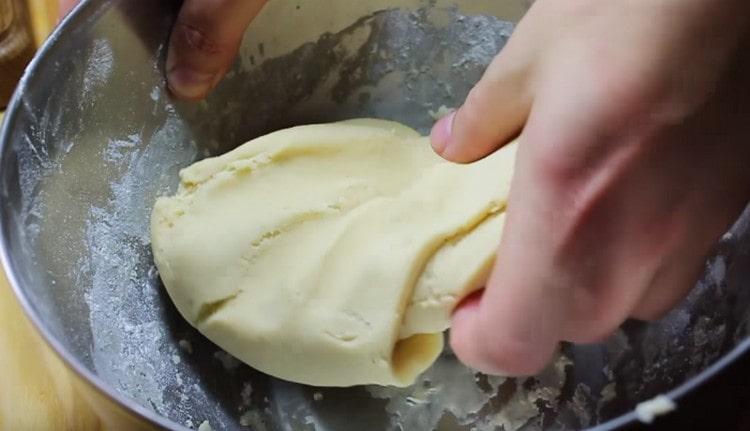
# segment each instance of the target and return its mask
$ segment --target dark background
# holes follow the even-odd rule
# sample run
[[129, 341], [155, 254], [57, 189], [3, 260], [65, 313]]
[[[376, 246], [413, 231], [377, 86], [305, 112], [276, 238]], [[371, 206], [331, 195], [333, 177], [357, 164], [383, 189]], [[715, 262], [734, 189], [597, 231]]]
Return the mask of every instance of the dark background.
[[636, 424], [623, 429], [630, 431], [677, 430], [702, 430], [723, 431], [750, 430], [750, 354], [746, 353], [740, 357], [729, 367], [692, 393], [677, 401], [677, 411], [659, 418], [652, 425]]

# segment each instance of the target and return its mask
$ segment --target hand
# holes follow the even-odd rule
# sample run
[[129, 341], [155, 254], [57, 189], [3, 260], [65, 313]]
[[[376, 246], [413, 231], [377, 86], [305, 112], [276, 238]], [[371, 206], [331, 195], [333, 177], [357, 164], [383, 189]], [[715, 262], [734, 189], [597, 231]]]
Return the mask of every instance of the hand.
[[[188, 100], [199, 100], [205, 98], [220, 81], [231, 66], [238, 51], [244, 32], [251, 21], [259, 12], [267, 0], [184, 0], [177, 19], [172, 30], [166, 64], [167, 86], [176, 97]], [[61, 16], [66, 14], [79, 0], [60, 0]]]
[[746, 0], [583, 0], [575, 1], [537, 0], [461, 108], [435, 125], [431, 137], [434, 150], [451, 161], [470, 162], [488, 155], [518, 135], [520, 141], [505, 227], [495, 266], [484, 291], [465, 300], [454, 313], [451, 343], [457, 355], [465, 364], [490, 373], [523, 375], [536, 373], [548, 362], [561, 340], [585, 343], [598, 341], [615, 330], [627, 318], [654, 319], [663, 315], [686, 295], [701, 272], [709, 250], [737, 217], [750, 198], [750, 126], [745, 116], [750, 112], [750, 51], [748, 42], [750, 5]]

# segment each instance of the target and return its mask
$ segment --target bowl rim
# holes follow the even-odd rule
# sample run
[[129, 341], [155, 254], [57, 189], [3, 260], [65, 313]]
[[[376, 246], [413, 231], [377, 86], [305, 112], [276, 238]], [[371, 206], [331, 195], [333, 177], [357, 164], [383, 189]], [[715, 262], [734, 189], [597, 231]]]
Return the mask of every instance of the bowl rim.
[[[11, 251], [6, 233], [7, 219], [0, 217], [0, 263], [6, 275], [10, 287], [24, 313], [43, 340], [62, 361], [68, 369], [74, 372], [81, 381], [117, 406], [123, 408], [132, 415], [153, 425], [166, 429], [189, 430], [184, 426], [145, 407], [116, 390], [87, 367], [53, 335], [46, 325], [43, 317], [36, 311], [21, 285], [11, 259]], [[0, 129], [0, 162], [9, 155], [12, 124], [23, 106], [22, 95], [31, 85], [37, 75], [41, 73], [45, 59], [58, 46], [60, 37], [65, 37], [78, 24], [83, 24], [98, 13], [110, 8], [116, 0], [104, 1], [82, 0], [60, 22], [38, 51], [26, 68], [7, 107]], [[750, 350], [750, 337], [747, 337], [708, 367], [664, 394], [678, 404], [680, 399], [704, 384]], [[611, 430], [638, 422], [638, 417], [634, 409], [588, 429], [592, 431], [600, 431]]]

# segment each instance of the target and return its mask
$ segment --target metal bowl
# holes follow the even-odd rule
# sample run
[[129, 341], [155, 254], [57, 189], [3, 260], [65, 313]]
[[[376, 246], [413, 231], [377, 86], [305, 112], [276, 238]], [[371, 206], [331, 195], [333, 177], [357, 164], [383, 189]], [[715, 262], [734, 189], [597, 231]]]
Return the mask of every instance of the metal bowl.
[[320, 389], [279, 381], [244, 366], [202, 337], [179, 316], [164, 292], [151, 258], [148, 227], [150, 210], [155, 198], [174, 189], [178, 170], [197, 159], [222, 152], [263, 133], [289, 125], [370, 116], [400, 120], [426, 133], [440, 107], [458, 105], [496, 52], [501, 49], [529, 1], [420, 1], [274, 0], [248, 30], [236, 65], [207, 101], [197, 104], [178, 104], [166, 94], [162, 69], [168, 33], [178, 6], [169, 2], [85, 1], [60, 26], [29, 67], [8, 110], [0, 139], [0, 176], [2, 260], [15, 293], [40, 333], [87, 385], [126, 414], [166, 428], [196, 427], [207, 420], [215, 429], [409, 429], [538, 429], [572, 429], [600, 425], [606, 430], [635, 420], [634, 405], [663, 392], [678, 399], [750, 347], [747, 337], [750, 313], [750, 237], [747, 213], [722, 240], [690, 298], [663, 320], [649, 325], [631, 322], [603, 345], [564, 346], [562, 358], [542, 375], [521, 381], [492, 378], [473, 373], [457, 363], [449, 350], [416, 386], [402, 390], [383, 388]]

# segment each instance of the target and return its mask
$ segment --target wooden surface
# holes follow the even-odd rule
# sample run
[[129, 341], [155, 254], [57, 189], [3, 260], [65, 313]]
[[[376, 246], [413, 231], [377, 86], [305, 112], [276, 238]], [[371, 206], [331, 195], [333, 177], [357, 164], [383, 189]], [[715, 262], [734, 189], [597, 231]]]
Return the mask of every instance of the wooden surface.
[[33, 38], [36, 46], [39, 47], [44, 41], [57, 21], [58, 17], [58, 11], [57, 0], [26, 0], [29, 7]]
[[32, 57], [35, 49], [29, 16], [26, 5], [20, 0], [0, 0], [0, 108], [5, 107], [13, 92], [15, 86], [23, 71], [25, 66]]
[[8, 285], [5, 276], [0, 273], [0, 315], [2, 319], [0, 326], [0, 381], [2, 385], [0, 392], [0, 430], [80, 430], [84, 431], [100, 429], [100, 421], [79, 394], [72, 374], [61, 361], [41, 339], [23, 313]]
[[6, 106], [18, 81], [26, 65], [32, 57], [37, 47], [41, 45], [57, 21], [58, 12], [57, 0], [0, 0], [0, 111]]

